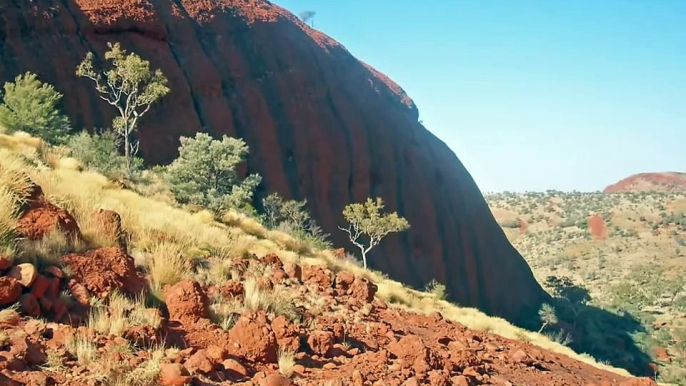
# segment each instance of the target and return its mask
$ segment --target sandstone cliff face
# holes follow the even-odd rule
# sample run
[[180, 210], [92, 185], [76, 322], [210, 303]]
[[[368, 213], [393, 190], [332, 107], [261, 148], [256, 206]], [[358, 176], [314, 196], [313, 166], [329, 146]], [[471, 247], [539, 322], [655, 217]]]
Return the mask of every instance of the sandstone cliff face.
[[173, 91], [143, 119], [139, 136], [142, 154], [151, 163], [165, 163], [176, 157], [179, 135], [193, 136], [197, 131], [241, 137], [249, 144], [251, 153], [246, 172], [259, 172], [264, 178], [261, 192], [276, 191], [286, 197], [308, 200], [311, 211], [326, 231], [331, 232], [337, 245], [350, 246], [336, 226], [343, 225], [340, 213], [345, 204], [374, 196], [383, 196], [389, 210], [396, 210], [411, 222], [411, 231], [388, 237], [370, 256], [371, 266], [419, 288], [433, 278], [446, 283], [451, 300], [524, 323], [546, 297], [522, 258], [507, 241], [471, 177], [452, 151], [417, 122], [418, 110], [405, 92], [388, 78], [353, 57], [343, 46], [305, 25], [287, 11], [263, 0], [6, 0], [0, 3], [0, 83], [31, 70], [66, 95], [64, 106], [76, 127], [106, 127], [113, 117], [113, 110], [94, 95], [90, 84], [74, 75], [75, 67], [89, 50], [103, 55], [108, 41], [120, 41], [125, 48], [139, 53], [166, 73]]

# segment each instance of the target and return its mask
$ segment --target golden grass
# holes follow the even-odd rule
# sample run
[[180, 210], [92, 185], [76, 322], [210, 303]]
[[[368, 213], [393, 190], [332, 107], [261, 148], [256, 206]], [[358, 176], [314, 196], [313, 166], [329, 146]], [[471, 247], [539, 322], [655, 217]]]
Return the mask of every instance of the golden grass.
[[3, 347], [9, 343], [9, 339], [10, 339], [9, 335], [6, 331], [2, 330], [4, 331], [0, 331], [0, 347]]
[[136, 326], [147, 325], [158, 329], [161, 324], [161, 318], [157, 313], [147, 309], [145, 298], [141, 295], [132, 300], [127, 297], [118, 291], [114, 291], [109, 295], [107, 306], [100, 304], [93, 308], [90, 313], [88, 322], [88, 326], [101, 334], [117, 336], [122, 336], [130, 328]]
[[77, 333], [66, 340], [66, 347], [67, 351], [76, 357], [78, 364], [82, 366], [87, 366], [97, 361], [98, 357], [99, 357], [97, 345], [87, 337]]
[[279, 349], [278, 354], [277, 360], [279, 372], [286, 377], [291, 377], [293, 374], [293, 369], [295, 365], [295, 353], [291, 351]]
[[288, 291], [270, 290], [266, 290], [259, 287], [257, 279], [253, 277], [248, 277], [244, 284], [244, 294], [245, 292], [244, 305], [245, 308], [252, 311], [263, 310], [274, 314], [283, 316], [292, 321], [298, 320], [300, 317], [293, 301], [288, 295]]
[[268, 230], [261, 224], [256, 220], [245, 215], [232, 210], [228, 210], [222, 217], [222, 222], [227, 225], [233, 227], [242, 229], [247, 234], [262, 238], [266, 238]]
[[165, 346], [158, 346], [146, 351], [147, 360], [135, 368], [131, 368], [127, 365], [120, 362], [105, 363], [105, 369], [107, 373], [107, 380], [106, 384], [109, 386], [155, 386], [159, 384], [158, 379], [162, 362], [165, 358]]
[[178, 245], [166, 242], [160, 242], [153, 247], [150, 253], [147, 267], [150, 274], [153, 287], [160, 289], [167, 285], [173, 285], [184, 279], [185, 274], [189, 271], [189, 265], [183, 256], [181, 250]]
[[59, 229], [55, 228], [50, 231], [40, 240], [21, 240], [16, 247], [20, 254], [19, 260], [33, 263], [41, 270], [51, 266], [61, 266], [61, 258], [65, 253], [74, 252], [80, 252], [89, 248], [79, 240], [66, 235]]

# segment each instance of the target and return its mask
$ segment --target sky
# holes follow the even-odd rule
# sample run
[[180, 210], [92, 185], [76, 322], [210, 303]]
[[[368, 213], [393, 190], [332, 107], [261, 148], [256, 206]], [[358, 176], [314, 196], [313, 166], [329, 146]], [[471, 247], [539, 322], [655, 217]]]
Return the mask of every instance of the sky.
[[483, 192], [564, 190], [596, 191], [634, 173], [664, 171], [686, 171], [686, 0], [425, 0], [274, 0], [277, 4], [297, 14], [307, 10], [315, 11], [314, 27], [342, 43], [350, 52], [395, 80], [415, 101], [424, 125], [455, 152]]

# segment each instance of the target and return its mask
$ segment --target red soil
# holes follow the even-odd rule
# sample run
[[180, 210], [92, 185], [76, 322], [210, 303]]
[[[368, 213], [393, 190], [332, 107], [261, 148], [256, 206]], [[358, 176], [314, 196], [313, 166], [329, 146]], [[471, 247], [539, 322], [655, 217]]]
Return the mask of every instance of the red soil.
[[603, 218], [597, 215], [593, 215], [588, 217], [587, 223], [588, 229], [591, 235], [596, 239], [605, 239], [607, 236], [607, 227], [605, 222]]

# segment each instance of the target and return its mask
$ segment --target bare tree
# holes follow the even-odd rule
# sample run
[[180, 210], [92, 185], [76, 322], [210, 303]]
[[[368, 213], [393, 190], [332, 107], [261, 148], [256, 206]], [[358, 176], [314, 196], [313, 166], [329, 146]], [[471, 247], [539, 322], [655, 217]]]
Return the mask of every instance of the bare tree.
[[112, 66], [108, 71], [96, 72], [93, 63], [93, 53], [89, 52], [77, 68], [76, 75], [94, 80], [96, 89], [101, 99], [118, 109], [119, 116], [115, 118], [112, 124], [115, 131], [124, 141], [127, 172], [131, 172], [132, 162], [134, 157], [138, 151], [138, 141], [131, 141], [131, 134], [136, 130], [139, 119], [149, 111], [152, 104], [170, 92], [167, 79], [159, 69], [150, 71], [150, 63], [134, 53], [128, 54], [121, 48], [119, 43], [112, 44], [108, 42], [109, 51], [105, 53], [105, 59], [112, 62]]
[[299, 14], [300, 19], [304, 22], [306, 23], [310, 22], [310, 26], [313, 27], [313, 19], [317, 12], [313, 11], [304, 11]]

